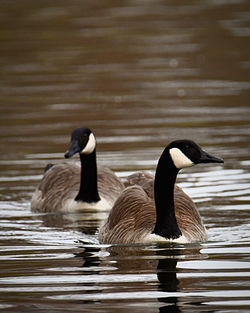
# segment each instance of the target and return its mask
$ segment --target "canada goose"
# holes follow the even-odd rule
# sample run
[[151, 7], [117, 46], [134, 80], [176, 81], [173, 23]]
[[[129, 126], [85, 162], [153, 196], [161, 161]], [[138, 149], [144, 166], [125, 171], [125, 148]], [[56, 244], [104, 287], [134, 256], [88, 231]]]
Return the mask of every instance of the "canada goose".
[[105, 167], [99, 167], [97, 172], [96, 157], [96, 141], [94, 135], [89, 128], [80, 127], [73, 130], [69, 149], [65, 154], [65, 158], [69, 158], [78, 152], [80, 156], [80, 164], [75, 162], [64, 163], [53, 165], [47, 165], [44, 175], [31, 199], [31, 209], [38, 211], [72, 211], [84, 208], [110, 209], [121, 192], [125, 188], [120, 179], [109, 169]]
[[141, 177], [134, 177], [135, 181], [139, 181], [141, 185], [135, 185], [127, 187], [118, 198], [110, 212], [106, 221], [99, 231], [99, 240], [103, 243], [133, 243], [162, 241], [167, 240], [181, 242], [201, 241], [206, 240], [206, 230], [201, 220], [200, 216], [194, 203], [179, 187], [175, 186], [176, 177], [180, 169], [202, 163], [223, 163], [223, 160], [210, 155], [203, 150], [195, 143], [189, 140], [177, 140], [169, 144], [164, 150], [158, 162], [154, 182], [154, 193], [150, 186], [154, 180], [152, 178], [150, 183], [150, 174], [146, 174], [146, 179]]

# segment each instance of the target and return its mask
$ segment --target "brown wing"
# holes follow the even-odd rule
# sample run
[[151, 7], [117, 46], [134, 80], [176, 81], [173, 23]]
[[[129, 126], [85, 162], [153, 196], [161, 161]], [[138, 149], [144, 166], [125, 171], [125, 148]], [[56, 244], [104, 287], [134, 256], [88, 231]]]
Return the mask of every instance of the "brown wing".
[[124, 189], [124, 185], [121, 180], [113, 171], [106, 167], [98, 167], [98, 189], [99, 195], [103, 198], [107, 199], [112, 205]]
[[142, 187], [149, 197], [153, 199], [154, 197], [154, 177], [152, 174], [144, 172], [137, 172], [131, 175], [126, 178], [127, 182], [127, 185], [131, 186], [134, 185], [138, 185]]
[[192, 200], [179, 186], [175, 185], [174, 195], [175, 213], [178, 225], [183, 234], [188, 240], [192, 241], [196, 240], [203, 241], [207, 239], [206, 230], [198, 210], [195, 204]]
[[31, 209], [36, 211], [40, 211], [49, 212], [60, 210], [67, 199], [75, 198], [79, 190], [80, 180], [80, 168], [79, 164], [71, 162], [73, 163], [63, 163], [54, 165], [48, 170], [45, 173], [34, 193], [31, 200]]
[[144, 236], [151, 233], [155, 224], [155, 207], [152, 199], [150, 199], [142, 188], [142, 187], [135, 185], [125, 189], [115, 203], [105, 224], [100, 228], [99, 238], [101, 242], [110, 243], [127, 243], [140, 242]]

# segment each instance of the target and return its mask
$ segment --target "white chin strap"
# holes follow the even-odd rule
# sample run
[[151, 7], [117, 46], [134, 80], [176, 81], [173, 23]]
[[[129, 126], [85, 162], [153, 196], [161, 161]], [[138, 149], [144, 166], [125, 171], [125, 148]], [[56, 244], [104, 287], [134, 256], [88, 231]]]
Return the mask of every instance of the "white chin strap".
[[89, 138], [88, 142], [84, 148], [81, 152], [83, 154], [91, 154], [94, 150], [96, 146], [96, 141], [94, 136], [92, 132], [89, 136]]
[[176, 148], [173, 148], [169, 150], [170, 155], [174, 164], [177, 169], [180, 169], [193, 166], [194, 164], [180, 149]]

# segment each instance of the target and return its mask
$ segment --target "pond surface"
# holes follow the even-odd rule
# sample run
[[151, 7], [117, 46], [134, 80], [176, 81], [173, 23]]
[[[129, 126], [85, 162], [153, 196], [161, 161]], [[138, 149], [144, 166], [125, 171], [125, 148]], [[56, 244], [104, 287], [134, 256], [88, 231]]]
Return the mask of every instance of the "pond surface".
[[[229, 312], [250, 312], [250, 161], [249, 157], [250, 149], [250, 2], [242, 0], [228, 1], [218, 0], [196, 1], [126, 1], [44, 1], [15, 0], [0, 2], [0, 113], [0, 166], [1, 170], [0, 183], [0, 309], [4, 312]], [[209, 152], [223, 158], [226, 163], [191, 168], [181, 171], [177, 182], [196, 202], [208, 231], [209, 238], [206, 243], [181, 245], [174, 244], [158, 245], [112, 246], [98, 244], [96, 232], [107, 213], [88, 210], [80, 215], [55, 213], [41, 214], [30, 211], [30, 198], [43, 173], [44, 166], [50, 162], [61, 162], [68, 146], [71, 130], [78, 126], [89, 126], [97, 137], [98, 164], [110, 166], [121, 178], [138, 170], [153, 172], [163, 148], [173, 139], [193, 139]]]

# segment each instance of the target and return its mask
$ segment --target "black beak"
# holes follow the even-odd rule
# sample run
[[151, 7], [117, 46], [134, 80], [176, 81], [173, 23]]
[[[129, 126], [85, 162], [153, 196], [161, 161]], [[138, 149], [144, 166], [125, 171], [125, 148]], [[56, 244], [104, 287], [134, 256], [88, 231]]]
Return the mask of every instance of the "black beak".
[[201, 150], [201, 156], [199, 160], [199, 163], [224, 163], [223, 159], [215, 157], [209, 154], [203, 150]]
[[66, 158], [70, 158], [75, 154], [79, 152], [80, 152], [81, 149], [80, 148], [78, 144], [78, 141], [72, 140], [74, 141], [71, 141], [69, 149], [66, 152], [64, 156]]

